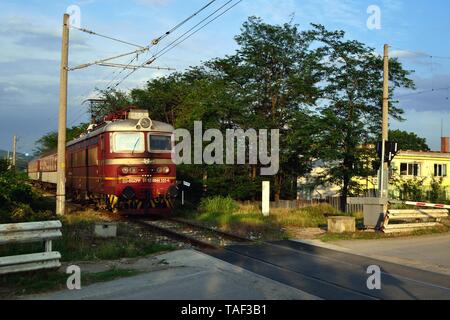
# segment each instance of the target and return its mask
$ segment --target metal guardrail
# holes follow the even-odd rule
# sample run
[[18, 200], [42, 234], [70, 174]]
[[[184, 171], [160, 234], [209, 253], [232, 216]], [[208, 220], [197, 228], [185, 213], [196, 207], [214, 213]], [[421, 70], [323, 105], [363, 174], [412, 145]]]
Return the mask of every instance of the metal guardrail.
[[58, 252], [52, 251], [52, 240], [62, 237], [61, 229], [62, 225], [60, 221], [47, 221], [43, 222], [37, 222], [10, 224], [0, 224], [0, 245], [16, 243], [23, 243], [44, 242], [46, 251], [38, 253], [18, 255], [12, 256], [0, 257], [0, 274], [16, 273], [18, 272], [57, 268], [61, 266], [60, 259], [62, 255]]
[[[389, 209], [385, 217], [382, 229], [384, 233], [391, 233], [408, 232], [421, 229], [439, 226], [441, 219], [444, 219], [448, 217], [448, 210], [444, 209], [416, 209], [418, 210], [404, 209], [399, 210]], [[394, 221], [396, 223], [391, 224], [390, 221]]]

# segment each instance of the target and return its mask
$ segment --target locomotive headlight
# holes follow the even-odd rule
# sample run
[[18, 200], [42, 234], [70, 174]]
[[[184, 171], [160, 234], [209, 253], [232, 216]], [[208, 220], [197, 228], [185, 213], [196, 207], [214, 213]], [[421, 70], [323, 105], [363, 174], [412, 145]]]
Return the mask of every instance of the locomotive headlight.
[[156, 170], [157, 173], [168, 174], [170, 171], [169, 167], [158, 167]]
[[151, 127], [152, 123], [152, 121], [148, 118], [144, 118], [140, 120], [140, 123], [141, 127], [146, 129]]
[[129, 172], [132, 174], [137, 174], [138, 172], [138, 168], [136, 167], [131, 167], [130, 169], [129, 167]]

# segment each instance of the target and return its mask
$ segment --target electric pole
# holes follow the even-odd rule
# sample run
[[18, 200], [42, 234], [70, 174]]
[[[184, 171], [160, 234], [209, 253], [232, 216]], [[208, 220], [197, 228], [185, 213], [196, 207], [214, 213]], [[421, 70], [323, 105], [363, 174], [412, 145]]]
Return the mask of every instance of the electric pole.
[[11, 162], [12, 166], [11, 168], [14, 172], [16, 168], [16, 154], [17, 138], [15, 134], [13, 137], [13, 149], [12, 164]]
[[383, 73], [384, 77], [383, 82], [383, 93], [382, 116], [382, 143], [381, 147], [382, 151], [380, 171], [379, 188], [379, 193], [381, 198], [387, 198], [388, 196], [389, 167], [387, 162], [385, 162], [386, 143], [389, 139], [388, 135], [389, 125], [389, 112], [388, 108], [389, 104], [389, 47], [386, 43], [384, 46], [384, 69]]
[[56, 205], [56, 215], [64, 215], [65, 211], [65, 171], [66, 167], [65, 162], [66, 157], [65, 155], [66, 141], [67, 109], [67, 92], [68, 70], [69, 36], [69, 14], [64, 14], [63, 22], [62, 43], [61, 63], [60, 70], [60, 91], [59, 106], [58, 129], [57, 167], [57, 182]]

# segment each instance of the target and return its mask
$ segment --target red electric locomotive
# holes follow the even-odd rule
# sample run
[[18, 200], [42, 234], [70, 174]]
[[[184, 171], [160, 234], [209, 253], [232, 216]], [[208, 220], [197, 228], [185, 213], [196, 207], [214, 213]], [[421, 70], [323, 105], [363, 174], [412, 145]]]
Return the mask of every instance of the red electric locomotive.
[[[173, 127], [165, 123], [151, 120], [147, 110], [130, 109], [106, 116], [100, 124], [90, 126], [87, 133], [68, 143], [66, 149], [66, 191], [69, 198], [83, 200], [88, 199], [96, 203], [99, 207], [126, 214], [169, 214], [177, 195], [176, 176], [176, 165], [171, 161]], [[56, 153], [29, 162], [28, 170], [30, 179], [43, 183], [56, 183]]]

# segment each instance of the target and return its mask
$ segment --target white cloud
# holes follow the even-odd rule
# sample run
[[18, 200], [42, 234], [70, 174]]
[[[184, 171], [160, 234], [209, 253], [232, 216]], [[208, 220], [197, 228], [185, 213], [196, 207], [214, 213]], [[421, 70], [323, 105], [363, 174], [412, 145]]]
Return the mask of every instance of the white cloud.
[[415, 52], [404, 50], [394, 50], [390, 52], [390, 56], [392, 57], [401, 58], [415, 58], [430, 57], [430, 55], [424, 52]]
[[134, 0], [135, 3], [141, 5], [148, 5], [152, 6], [156, 5], [160, 6], [161, 5], [167, 5], [172, 0]]
[[[450, 118], [450, 112], [444, 112], [438, 113], [430, 111], [426, 111], [408, 110], [406, 114], [407, 121], [400, 123], [394, 120], [391, 125], [391, 129], [399, 129], [416, 133], [420, 136], [426, 138], [427, 142], [432, 150], [439, 150], [440, 146], [440, 138], [441, 120]], [[444, 127], [444, 135], [450, 135], [450, 128], [447, 124], [447, 127]]]

